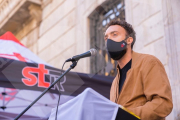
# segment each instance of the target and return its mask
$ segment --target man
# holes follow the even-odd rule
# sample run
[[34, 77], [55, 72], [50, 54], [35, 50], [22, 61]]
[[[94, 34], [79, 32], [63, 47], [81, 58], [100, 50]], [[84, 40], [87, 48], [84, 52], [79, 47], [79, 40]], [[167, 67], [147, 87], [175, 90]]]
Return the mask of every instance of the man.
[[114, 102], [123, 106], [141, 118], [141, 120], [165, 120], [165, 118], [172, 110], [173, 105], [172, 102], [172, 97], [171, 90], [168, 78], [163, 65], [157, 58], [151, 55], [137, 53], [132, 50], [134, 44], [136, 40], [135, 32], [130, 24], [124, 21], [112, 20], [107, 26], [105, 34], [105, 38], [107, 50], [108, 54], [110, 55], [112, 59], [116, 60], [118, 64], [117, 69], [117, 74], [112, 84], [110, 94], [110, 100]]

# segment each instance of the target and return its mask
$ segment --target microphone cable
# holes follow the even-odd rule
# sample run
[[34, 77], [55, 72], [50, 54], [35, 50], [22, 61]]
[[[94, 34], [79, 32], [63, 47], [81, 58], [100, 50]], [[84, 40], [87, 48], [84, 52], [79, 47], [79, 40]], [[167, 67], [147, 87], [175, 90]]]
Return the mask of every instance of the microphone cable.
[[[59, 90], [59, 94], [58, 103], [56, 109], [56, 113], [55, 120], [57, 120], [57, 115], [58, 109], [60, 98], [61, 93], [60, 90], [60, 81], [58, 82]], [[63, 72], [63, 68], [66, 62], [66, 61], [63, 63], [62, 70]]]

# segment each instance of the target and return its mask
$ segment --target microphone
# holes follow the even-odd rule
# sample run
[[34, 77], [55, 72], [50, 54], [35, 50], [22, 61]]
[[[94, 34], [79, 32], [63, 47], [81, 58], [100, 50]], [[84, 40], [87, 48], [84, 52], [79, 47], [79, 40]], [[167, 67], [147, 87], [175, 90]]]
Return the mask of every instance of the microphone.
[[95, 56], [97, 54], [97, 50], [93, 48], [88, 51], [79, 55], [73, 56], [73, 57], [66, 60], [65, 62], [73, 61], [77, 61], [82, 58], [93, 56]]

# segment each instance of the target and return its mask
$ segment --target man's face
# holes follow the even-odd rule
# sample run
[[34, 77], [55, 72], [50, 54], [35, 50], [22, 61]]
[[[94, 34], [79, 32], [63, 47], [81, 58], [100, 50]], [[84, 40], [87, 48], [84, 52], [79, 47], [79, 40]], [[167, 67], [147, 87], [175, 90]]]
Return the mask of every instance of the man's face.
[[120, 42], [126, 38], [126, 32], [124, 28], [118, 25], [113, 25], [109, 27], [108, 28], [105, 33], [105, 37], [104, 35], [105, 42], [107, 39], [110, 39], [116, 42]]

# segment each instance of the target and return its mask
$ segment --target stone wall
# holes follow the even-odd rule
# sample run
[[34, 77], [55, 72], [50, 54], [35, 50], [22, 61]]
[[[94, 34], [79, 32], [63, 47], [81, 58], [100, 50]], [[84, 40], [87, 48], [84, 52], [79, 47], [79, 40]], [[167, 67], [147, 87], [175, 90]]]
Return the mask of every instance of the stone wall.
[[165, 67], [167, 67], [167, 56], [165, 40], [164, 35], [165, 34], [164, 31], [162, 9], [162, 0], [138, 0], [133, 0], [129, 1], [126, 1], [126, 18], [127, 22], [131, 23], [133, 26], [137, 34], [137, 40], [134, 47], [134, 50], [138, 52], [151, 54], [156, 56], [162, 62]]
[[[39, 26], [38, 26], [34, 28], [26, 34], [26, 36], [21, 39], [22, 43], [23, 43], [41, 58], [51, 65], [55, 67], [60, 68], [65, 60], [75, 55], [85, 52], [90, 49], [89, 38], [89, 21], [88, 17], [95, 8], [101, 4], [101, 3], [106, 0], [49, 0], [49, 1], [47, 5], [46, 4], [42, 10], [42, 20]], [[90, 70], [89, 59], [81, 59], [78, 63], [77, 67], [74, 70], [78, 72], [82, 72], [89, 73]], [[66, 70], [69, 66], [69, 64], [64, 67]], [[32, 21], [27, 24], [33, 24]], [[47, 3], [48, 0], [43, 0]], [[23, 29], [22, 31], [18, 33], [22, 33]], [[24, 30], [27, 30], [27, 28], [25, 29]], [[32, 42], [35, 41], [37, 42]]]

